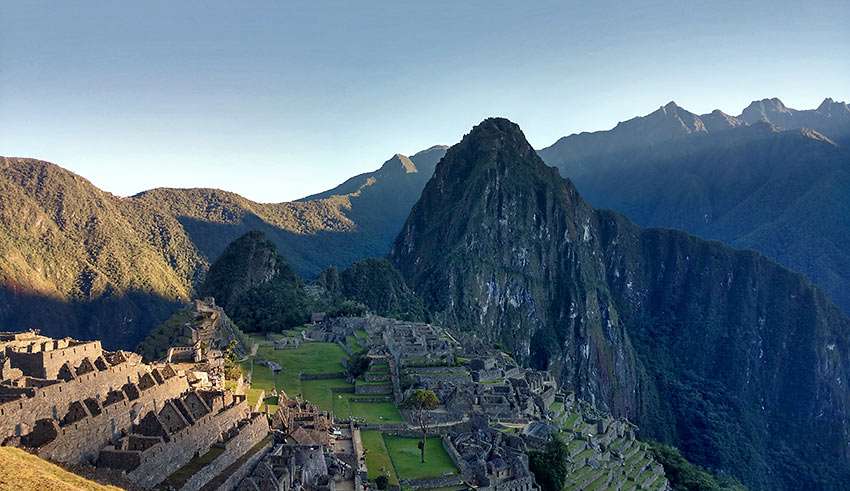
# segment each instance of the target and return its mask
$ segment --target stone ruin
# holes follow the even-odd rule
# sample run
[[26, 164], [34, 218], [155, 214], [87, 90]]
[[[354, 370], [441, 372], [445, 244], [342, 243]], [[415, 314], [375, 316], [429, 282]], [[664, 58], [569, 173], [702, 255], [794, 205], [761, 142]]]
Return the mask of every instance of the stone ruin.
[[169, 478], [172, 473], [215, 447], [218, 457], [196, 474], [188, 485], [200, 487], [268, 435], [268, 422], [264, 415], [252, 413], [243, 396], [194, 384], [197, 378], [169, 363], [146, 364], [136, 353], [103, 350], [100, 342], [50, 338], [33, 331], [0, 333], [0, 443], [21, 447], [57, 463], [118, 471], [140, 488], [154, 487]]
[[516, 491], [531, 491], [539, 489], [529, 468], [526, 446], [522, 438], [493, 429], [485, 417], [478, 416], [471, 418], [469, 422], [453, 427], [444, 441], [446, 449], [459, 468], [466, 482], [483, 491], [507, 490]]

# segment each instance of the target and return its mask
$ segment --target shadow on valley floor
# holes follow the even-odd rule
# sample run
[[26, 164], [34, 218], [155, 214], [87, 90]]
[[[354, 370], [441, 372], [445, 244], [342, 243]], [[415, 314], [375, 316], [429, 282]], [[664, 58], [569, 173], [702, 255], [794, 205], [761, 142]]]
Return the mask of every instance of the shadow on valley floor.
[[104, 296], [89, 300], [74, 300], [68, 301], [32, 292], [19, 290], [4, 284], [0, 289], [0, 330], [40, 329], [41, 333], [53, 337], [71, 337], [84, 340], [100, 339], [106, 349], [123, 349], [134, 350], [138, 344], [151, 329], [165, 320], [181, 306], [180, 302], [139, 291], [133, 291], [122, 294]]
[[386, 255], [403, 222], [378, 225], [368, 224], [349, 232], [320, 232], [313, 234], [298, 234], [284, 230], [265, 221], [253, 214], [247, 214], [237, 223], [211, 222], [183, 216], [178, 219], [195, 245], [210, 263], [216, 260], [230, 243], [250, 231], [259, 231], [272, 241], [289, 264], [305, 279], [312, 279], [329, 266], [335, 266], [342, 269], [359, 260], [369, 257], [382, 257]]

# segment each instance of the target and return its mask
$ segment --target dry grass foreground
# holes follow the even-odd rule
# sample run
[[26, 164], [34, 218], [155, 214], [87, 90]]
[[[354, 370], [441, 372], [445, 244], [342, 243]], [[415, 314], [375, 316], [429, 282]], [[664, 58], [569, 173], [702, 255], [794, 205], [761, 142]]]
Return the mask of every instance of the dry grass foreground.
[[90, 490], [104, 491], [109, 490], [120, 491], [120, 487], [106, 486], [86, 479], [38, 457], [14, 447], [0, 447], [0, 490], [37, 490], [41, 491]]

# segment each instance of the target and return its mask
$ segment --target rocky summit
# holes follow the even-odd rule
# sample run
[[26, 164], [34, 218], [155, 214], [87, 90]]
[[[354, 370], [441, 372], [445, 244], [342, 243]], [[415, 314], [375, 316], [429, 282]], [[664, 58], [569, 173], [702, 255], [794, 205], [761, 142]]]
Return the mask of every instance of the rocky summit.
[[642, 229], [614, 212], [594, 210], [556, 170], [544, 164], [516, 124], [504, 119], [486, 119], [446, 152], [391, 249], [391, 259], [440, 322], [496, 343], [536, 368], [547, 368], [583, 398], [638, 423], [644, 437], [675, 443], [690, 460], [736, 476], [753, 489], [833, 489], [850, 477], [850, 452], [848, 448], [850, 397], [846, 384], [850, 371], [849, 319], [806, 279], [753, 252], [736, 250], [671, 230]]

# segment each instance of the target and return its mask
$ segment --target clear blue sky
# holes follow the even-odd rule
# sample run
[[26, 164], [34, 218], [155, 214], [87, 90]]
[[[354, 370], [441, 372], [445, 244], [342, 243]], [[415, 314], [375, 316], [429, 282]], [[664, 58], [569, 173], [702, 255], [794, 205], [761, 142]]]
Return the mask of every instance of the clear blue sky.
[[480, 1], [200, 2], [183, 1], [0, 1], [0, 155], [37, 157], [65, 166], [114, 194], [127, 195], [156, 186], [224, 188], [263, 202], [289, 200], [328, 188], [357, 173], [373, 169], [396, 152], [409, 154], [435, 144], [452, 144], [484, 117], [500, 114], [519, 123], [534, 146], [544, 147], [567, 133], [610, 128], [619, 121], [647, 113], [672, 99], [696, 113], [718, 108], [736, 115], [750, 100], [778, 95], [790, 107], [813, 108], [825, 97], [850, 100], [850, 6], [845, 2], [642, 2], [641, 7], [624, 7], [621, 2]]

